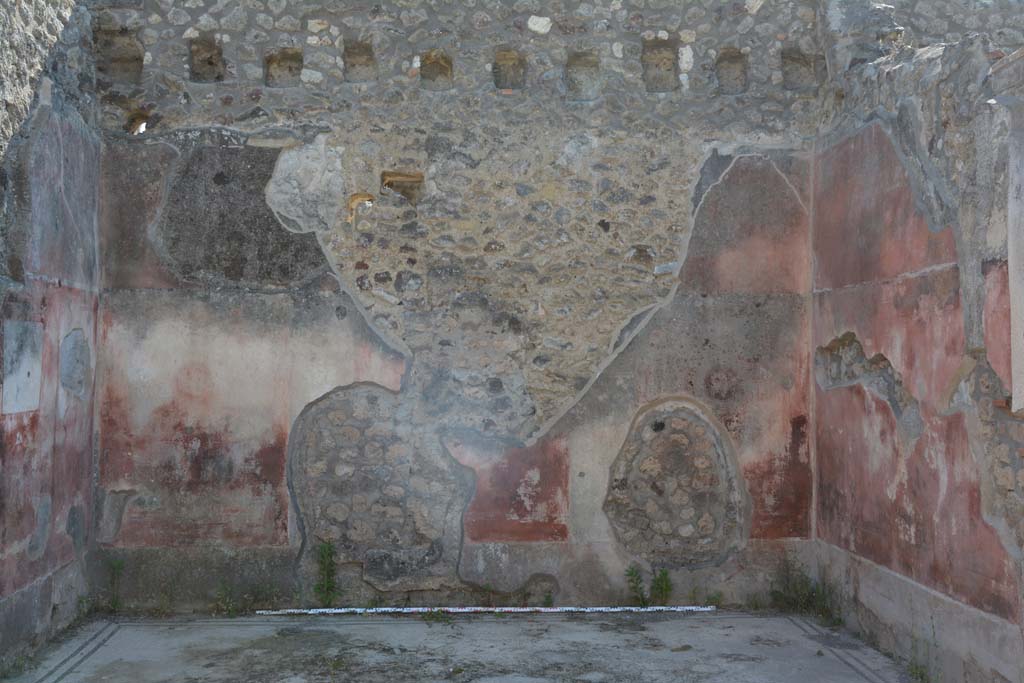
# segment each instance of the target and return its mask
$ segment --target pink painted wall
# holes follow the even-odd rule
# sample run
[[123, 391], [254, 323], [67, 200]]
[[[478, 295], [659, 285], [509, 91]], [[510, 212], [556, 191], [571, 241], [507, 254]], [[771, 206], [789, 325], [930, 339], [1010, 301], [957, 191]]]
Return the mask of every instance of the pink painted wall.
[[[817, 466], [818, 534], [823, 540], [889, 568], [963, 602], [1013, 621], [1019, 618], [1020, 603], [1017, 565], [981, 512], [981, 473], [969, 447], [967, 417], [949, 403], [967, 353], [958, 261], [952, 228], [932, 232], [915, 206], [911, 184], [892, 143], [882, 127], [876, 123], [820, 153], [815, 165], [813, 347], [820, 349], [850, 331], [862, 345], [866, 359], [882, 353], [920, 413], [920, 433], [898, 422], [897, 407], [867, 381], [827, 389], [819, 380], [814, 395]], [[1005, 266], [986, 269], [985, 338], [993, 368], [1007, 381]]]

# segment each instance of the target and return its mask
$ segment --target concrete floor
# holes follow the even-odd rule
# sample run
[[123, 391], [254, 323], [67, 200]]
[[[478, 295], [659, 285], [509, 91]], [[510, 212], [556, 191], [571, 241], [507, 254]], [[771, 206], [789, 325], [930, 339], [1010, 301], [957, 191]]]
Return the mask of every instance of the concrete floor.
[[325, 681], [472, 681], [480, 683], [540, 683], [546, 681], [649, 681], [747, 683], [895, 683], [910, 680], [894, 662], [847, 635], [833, 633], [802, 618], [721, 613], [712, 615], [536, 615], [455, 617], [448, 623], [429, 623], [417, 617], [263, 617], [228, 619], [195, 619], [96, 621], [86, 625], [68, 639], [49, 650], [37, 668], [15, 680], [19, 683], [149, 683], [164, 682], [311, 683]]

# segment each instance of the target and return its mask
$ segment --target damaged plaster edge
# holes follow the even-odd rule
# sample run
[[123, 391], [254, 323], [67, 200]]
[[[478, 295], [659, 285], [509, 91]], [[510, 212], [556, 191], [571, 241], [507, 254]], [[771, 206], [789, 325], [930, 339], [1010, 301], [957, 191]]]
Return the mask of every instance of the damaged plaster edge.
[[[714, 155], [732, 155], [731, 160], [716, 179], [705, 188], [694, 210], [688, 217], [689, 224], [680, 242], [675, 261], [676, 265], [671, 273], [674, 279], [671, 289], [664, 297], [638, 310], [615, 331], [609, 344], [609, 352], [597, 366], [585, 385], [560, 409], [528, 435], [525, 446], [532, 446], [545, 437], [561, 420], [578, 406], [607, 369], [647, 327], [659, 312], [669, 306], [675, 299], [681, 285], [680, 276], [685, 265], [695, 226], [706, 199], [713, 188], [723, 182], [741, 158], [762, 158], [770, 164], [773, 170], [782, 177], [810, 220], [811, 212], [793, 185], [768, 154], [772, 150], [795, 152], [791, 147], [766, 148], [756, 151], [746, 151], [748, 146], [736, 146], [714, 143], [705, 146], [705, 152], [700, 168], [704, 167]], [[701, 180], [699, 172], [691, 183], [690, 192], [691, 198], [697, 192]], [[634, 321], [638, 315], [644, 316], [624, 339], [622, 334]]]
[[[293, 561], [293, 568], [296, 576], [299, 575], [301, 564], [309, 539], [295, 489], [294, 476], [295, 454], [294, 450], [304, 435], [305, 418], [322, 403], [326, 402], [339, 393], [361, 388], [374, 388], [395, 396], [400, 395], [401, 389], [396, 390], [370, 380], [362, 380], [334, 387], [305, 404], [290, 425], [285, 450], [285, 477], [290, 509], [294, 516], [300, 542]], [[294, 547], [289, 538], [288, 548]]]
[[[745, 549], [751, 539], [750, 534], [753, 522], [753, 500], [748, 489], [747, 479], [743, 476], [737, 448], [733, 442], [725, 425], [719, 420], [712, 407], [692, 396], [680, 394], [670, 394], [642, 403], [637, 407], [620, 443], [616, 447], [615, 452], [620, 454], [629, 438], [652, 411], [682, 409], [688, 411], [712, 428], [712, 436], [721, 451], [729, 466], [727, 472], [733, 476], [732, 489], [735, 493], [735, 498], [731, 501], [738, 509], [738, 517], [737, 542], [726, 547], [719, 556], [707, 561], [687, 565], [687, 569], [700, 569], [713, 566], [720, 566], [734, 554]], [[615, 540], [616, 546], [622, 548], [622, 544], [616, 535]]]
[[[915, 209], [925, 217], [929, 232], [936, 233], [957, 227], [959, 222], [951, 209], [960, 203], [954, 198], [945, 177], [930, 160], [926, 162], [922, 160], [922, 151], [916, 148], [905, 149], [903, 137], [897, 137], [893, 132], [898, 129], [898, 119], [908, 99], [903, 97], [895, 103], [898, 111], [889, 111], [880, 106], [848, 123], [835, 125], [832, 129], [819, 135], [820, 146], [816, 158], [827, 154], [839, 145], [853, 139], [876, 126], [887, 138], [906, 175], [912, 191]], [[924, 188], [934, 188], [936, 193], [945, 205], [947, 215], [927, 205], [923, 198], [929, 194]], [[930, 158], [925, 151], [923, 157]], [[920, 121], [914, 120], [919, 127]], [[908, 98], [913, 102], [917, 98]]]
[[881, 286], [899, 284], [920, 277], [942, 272], [960, 267], [959, 261], [931, 265], [914, 271], [906, 272], [887, 278], [856, 282], [832, 288], [811, 288], [811, 295], [818, 295], [857, 289], [862, 287]]
[[[1007, 553], [1018, 562], [1024, 561], [1024, 549], [1019, 542], [1015, 532], [1010, 526], [1005, 511], [1000, 509], [999, 500], [993, 500], [993, 492], [997, 485], [993, 476], [992, 455], [986, 446], [992, 441], [986, 434], [986, 422], [992, 422], [992, 417], [984, 418], [972, 396], [972, 385], [979, 373], [988, 374], [994, 385], [996, 396], [1008, 396], [1001, 379], [991, 366], [983, 350], [965, 356], [947, 392], [948, 404], [945, 415], [959, 413], [964, 415], [967, 429], [968, 447], [971, 457], [978, 469], [978, 476], [982, 499], [981, 512], [982, 519], [994, 529]], [[1024, 637], [1024, 601], [1021, 605], [1021, 629]], [[1021, 589], [1024, 590], [1024, 566], [1021, 566]], [[1005, 409], [992, 407], [997, 412]]]
[[414, 354], [404, 340], [375, 324], [369, 312], [358, 297], [354, 295], [330, 258], [324, 244], [327, 235], [319, 232], [315, 234], [318, 246], [323, 254], [328, 266], [328, 271], [337, 283], [341, 291], [352, 303], [369, 332], [377, 337], [379, 342], [389, 351], [397, 354], [403, 357], [405, 368], [402, 375], [401, 386], [405, 387], [411, 370]]
[[[852, 330], [847, 330], [826, 343], [815, 348], [812, 366], [816, 386], [823, 392], [858, 386], [885, 402], [889, 407], [900, 429], [901, 437], [906, 436], [910, 442], [916, 441], [924, 431], [924, 422], [921, 412], [921, 402], [906, 385], [903, 377], [886, 355], [879, 351], [869, 356], [860, 337]], [[855, 361], [864, 365], [857, 374], [846, 379], [841, 378], [832, 382], [827, 365], [845, 348], [856, 348], [859, 358]], [[880, 377], [883, 382], [886, 375], [891, 378], [892, 386], [879, 387], [877, 381]]]

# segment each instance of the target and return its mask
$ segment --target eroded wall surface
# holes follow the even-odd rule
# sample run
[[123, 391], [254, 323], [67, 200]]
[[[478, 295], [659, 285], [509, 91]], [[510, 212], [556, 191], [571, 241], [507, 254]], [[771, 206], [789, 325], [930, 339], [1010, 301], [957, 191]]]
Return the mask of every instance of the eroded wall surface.
[[[0, 655], [7, 655], [26, 643], [38, 642], [74, 620], [88, 594], [86, 559], [92, 538], [93, 407], [98, 296], [97, 201], [95, 177], [100, 155], [100, 140], [79, 111], [78, 77], [89, 80], [88, 64], [66, 63], [45, 73], [37, 105], [8, 147], [0, 168], [0, 226], [5, 246], [0, 292], [3, 368], [0, 414], [4, 439], [0, 451]], [[71, 21], [59, 50], [76, 49], [83, 16], [80, 12]], [[28, 6], [20, 16], [25, 19], [42, 8]]]
[[314, 548], [330, 541], [345, 572], [346, 601], [392, 599], [434, 603], [483, 589], [586, 603], [621, 599], [626, 566], [661, 567], [731, 579], [737, 598], [772, 543], [810, 535], [811, 472], [807, 405], [811, 107], [824, 71], [813, 2], [675, 7], [486, 4], [476, 7], [382, 5], [371, 10], [307, 2], [246, 7], [165, 5], [96, 7], [94, 24], [105, 141], [101, 219], [104, 297], [101, 316], [99, 540], [110, 556], [126, 558], [125, 590], [139, 601], [158, 601], [160, 591], [203, 604], [240, 555], [264, 558], [270, 583], [309, 596]]
[[345, 604], [508, 602], [619, 603], [628, 566], [671, 570], [678, 595], [716, 591], [737, 603], [767, 589], [782, 551], [795, 548], [841, 586], [847, 618], [886, 649], [921, 660], [948, 680], [1019, 680], [1024, 573], [1024, 431], [1010, 408], [1013, 273], [1006, 248], [1010, 113], [991, 75], [1019, 41], [1017, 16], [998, 3], [920, 2], [893, 8], [869, 2], [539, 3], [174, 3], [145, 0], [95, 4], [77, 11], [38, 94], [39, 107], [10, 146], [2, 175], [4, 231], [2, 600], [5, 634], [47, 633], [72, 617], [90, 546], [94, 599], [163, 610], [310, 604], [318, 544], [334, 546]]
[[[39, 0], [28, 2], [5, 0], [0, 6], [0, 66], [0, 102], [5, 103], [0, 115], [0, 157], [4, 156], [9, 141], [24, 121], [33, 102], [39, 77], [46, 65], [51, 50], [61, 37], [75, 4], [74, 0]], [[77, 69], [79, 60], [87, 55], [79, 47], [65, 56], [73, 62], [70, 66], [72, 70]], [[77, 36], [65, 36], [64, 40], [73, 44], [77, 40]], [[72, 33], [78, 31], [72, 21]]]
[[[813, 319], [817, 531], [823, 566], [844, 586], [852, 620], [886, 648], [918, 660], [941, 680], [1017, 680], [1021, 677], [1022, 537], [1020, 463], [1014, 436], [1019, 420], [1010, 413], [1009, 310], [1006, 256], [1006, 225], [1008, 113], [988, 98], [990, 69], [1004, 56], [985, 38], [972, 37], [958, 44], [892, 54], [842, 76], [843, 96], [826, 105], [832, 121], [815, 159], [813, 252], [814, 266]], [[845, 56], [840, 45], [830, 55]]]

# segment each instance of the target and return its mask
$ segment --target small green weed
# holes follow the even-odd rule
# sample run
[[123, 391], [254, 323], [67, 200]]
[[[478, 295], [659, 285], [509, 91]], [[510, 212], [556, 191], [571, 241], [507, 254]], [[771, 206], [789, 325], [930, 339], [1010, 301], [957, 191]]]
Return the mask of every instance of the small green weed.
[[639, 567], [632, 566], [627, 569], [625, 574], [628, 588], [634, 601], [638, 603], [640, 607], [649, 607], [649, 600], [644, 585], [642, 576]]
[[913, 660], [908, 667], [908, 674], [912, 683], [931, 683], [931, 678], [927, 667], [923, 664]]
[[551, 591], [547, 591], [543, 597], [543, 607], [550, 608], [554, 606], [554, 601], [553, 596]]
[[333, 543], [325, 541], [318, 544], [316, 549], [317, 579], [313, 589], [317, 599], [321, 607], [332, 607], [340, 595], [336, 579], [336, 551]]
[[220, 616], [233, 617], [238, 616], [241, 610], [232, 588], [225, 581], [219, 583], [215, 596], [214, 602], [211, 606], [211, 613]]
[[652, 605], [666, 606], [670, 603], [673, 586], [667, 570], [663, 569], [656, 572], [652, 578], [649, 593], [645, 588], [642, 574], [640, 568], [634, 565], [628, 568], [625, 574], [628, 587], [632, 598], [641, 607], [648, 607]]
[[439, 609], [426, 612], [422, 615], [423, 620], [429, 624], [452, 624], [453, 620], [451, 615]]
[[669, 604], [673, 588], [667, 569], [662, 569], [656, 573], [651, 582], [650, 593], [650, 601], [652, 604], [665, 606]]
[[833, 586], [826, 582], [816, 582], [801, 568], [797, 566], [787, 556], [780, 564], [777, 574], [770, 591], [771, 606], [779, 611], [810, 615], [818, 618], [825, 625], [836, 626], [842, 623], [837, 592]]
[[110, 593], [107, 607], [111, 613], [117, 613], [122, 607], [120, 595], [120, 591], [121, 581], [125, 567], [125, 562], [123, 558], [112, 558], [108, 560], [109, 582], [110, 580], [109, 589]]

